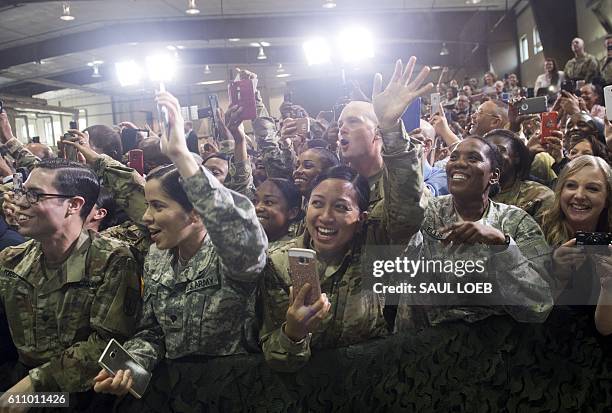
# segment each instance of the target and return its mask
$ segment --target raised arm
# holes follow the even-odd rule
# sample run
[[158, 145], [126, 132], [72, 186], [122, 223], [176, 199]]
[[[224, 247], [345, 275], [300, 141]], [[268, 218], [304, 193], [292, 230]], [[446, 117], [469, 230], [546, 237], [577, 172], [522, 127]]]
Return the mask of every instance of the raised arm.
[[167, 108], [169, 115], [169, 134], [164, 134], [161, 139], [162, 150], [175, 164], [182, 178], [182, 184], [188, 197], [201, 217], [222, 264], [228, 271], [229, 275], [242, 281], [255, 281], [265, 265], [266, 260], [267, 238], [256, 216], [254, 207], [248, 198], [226, 188], [209, 172], [198, 165], [187, 149], [183, 128], [183, 123], [178, 100], [167, 92], [157, 94], [157, 103]]
[[377, 74], [374, 81], [373, 106], [379, 122], [379, 127], [383, 142], [383, 155], [384, 163], [383, 186], [384, 195], [383, 208], [383, 222], [390, 240], [394, 242], [407, 242], [419, 228], [424, 218], [426, 199], [423, 194], [422, 146], [411, 143], [400, 119], [401, 115], [415, 99], [433, 88], [431, 83], [421, 86], [429, 72], [429, 67], [424, 67], [416, 78], [411, 82], [412, 73], [417, 59], [412, 56], [405, 67], [398, 60], [391, 80], [383, 92], [382, 87], [382, 76]]

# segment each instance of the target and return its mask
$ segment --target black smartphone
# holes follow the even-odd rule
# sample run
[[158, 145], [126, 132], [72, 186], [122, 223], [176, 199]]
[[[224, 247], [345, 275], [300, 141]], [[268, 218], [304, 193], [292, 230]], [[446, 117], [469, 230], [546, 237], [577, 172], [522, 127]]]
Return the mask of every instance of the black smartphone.
[[4, 112], [3, 111], [3, 102], [4, 101], [0, 100], [0, 113]]
[[591, 245], [612, 245], [612, 233], [598, 232], [588, 232], [576, 231], [576, 245], [580, 246]]
[[74, 130], [78, 130], [78, 123], [75, 121], [70, 121], [69, 126], [69, 128]]
[[405, 129], [408, 133], [420, 127], [421, 107], [421, 98], [419, 97], [409, 106], [401, 117], [403, 121]]
[[124, 154], [137, 147], [137, 138], [138, 130], [129, 128], [124, 128], [121, 132], [121, 140], [123, 152]]
[[576, 90], [576, 85], [574, 81], [570, 79], [566, 80], [564, 80], [561, 84], [561, 90], [565, 91], [569, 93], [574, 94]]
[[547, 100], [545, 96], [537, 97], [522, 100], [519, 104], [519, 109], [518, 111], [519, 115], [533, 114], [537, 114], [547, 112]]

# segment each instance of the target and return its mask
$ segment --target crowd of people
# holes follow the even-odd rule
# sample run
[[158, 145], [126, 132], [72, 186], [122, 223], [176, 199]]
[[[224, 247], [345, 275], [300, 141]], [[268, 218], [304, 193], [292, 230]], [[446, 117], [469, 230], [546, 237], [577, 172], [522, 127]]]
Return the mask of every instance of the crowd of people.
[[[68, 131], [74, 138], [62, 141], [58, 156], [40, 144], [23, 145], [13, 134], [6, 113], [0, 113], [0, 138], [4, 146], [2, 215], [0, 225], [0, 327], [2, 334], [0, 390], [15, 393], [54, 391], [126, 394], [134, 383], [131, 370], [101, 371], [97, 361], [111, 337], [119, 341], [135, 360], [154, 375], [160, 359], [207, 358], [262, 352], [271, 369], [288, 373], [301, 369], [317, 351], [453, 322], [476, 322], [492, 315], [507, 315], [519, 322], [544, 323], [556, 306], [564, 304], [590, 315], [595, 336], [612, 335], [612, 256], [609, 245], [596, 252], [577, 245], [578, 236], [612, 236], [612, 125], [602, 109], [601, 81], [610, 85], [611, 49], [601, 67], [584, 50], [584, 43], [577, 38], [571, 43], [575, 56], [560, 72], [553, 59], [546, 59], [545, 73], [537, 78], [535, 94], [549, 97], [549, 110], [559, 113], [550, 136], [544, 136], [540, 115], [518, 115], [525, 92], [514, 73], [501, 80], [488, 71], [481, 87], [475, 79], [424, 84], [431, 70], [425, 66], [415, 77], [416, 58], [398, 62], [387, 85], [377, 73], [371, 100], [360, 90], [342, 101], [337, 119], [312, 118], [295, 102], [282, 102], [280, 121], [271, 117], [258, 94], [252, 134], [246, 134], [239, 106], [217, 111], [218, 141], [196, 154], [192, 126], [183, 120], [178, 100], [168, 92], [157, 92], [155, 104], [167, 111], [169, 125], [157, 136], [137, 138], [144, 157], [144, 177], [128, 165], [117, 130], [103, 125]], [[363, 287], [371, 274], [364, 273], [366, 248], [400, 245], [411, 259], [461, 259], [467, 256], [484, 258], [494, 265], [496, 295], [489, 304], [448, 306], [415, 305], [402, 297], [397, 305], [390, 305], [383, 295]], [[314, 249], [321, 293], [308, 302], [313, 284], [294, 289], [288, 253], [291, 248]], [[419, 95], [424, 98], [420, 128], [407, 131], [400, 117]], [[560, 88], [565, 79], [585, 83], [573, 93]], [[432, 109], [428, 97], [437, 89], [445, 99]], [[79, 162], [65, 159], [69, 150], [77, 150]], [[241, 79], [254, 79], [256, 74], [241, 70]], [[438, 280], [449, 280], [452, 274], [436, 274]], [[299, 127], [308, 118], [309, 129]]]

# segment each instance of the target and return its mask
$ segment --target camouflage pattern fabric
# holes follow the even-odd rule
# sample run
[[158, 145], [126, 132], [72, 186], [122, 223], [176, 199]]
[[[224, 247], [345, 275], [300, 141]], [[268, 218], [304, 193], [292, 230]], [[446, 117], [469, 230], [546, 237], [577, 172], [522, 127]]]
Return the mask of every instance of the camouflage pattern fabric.
[[123, 242], [130, 246], [139, 265], [141, 268], [144, 262], [144, 258], [148, 252], [151, 242], [148, 231], [144, 226], [137, 224], [130, 220], [128, 220], [119, 225], [108, 228], [100, 233], [100, 235], [118, 240]]
[[230, 161], [230, 170], [228, 176], [224, 185], [228, 188], [241, 194], [252, 200], [255, 198], [256, 189], [253, 182], [252, 168], [249, 160], [239, 161], [235, 161], [233, 156]]
[[267, 238], [255, 214], [254, 207], [247, 198], [226, 188], [209, 172], [202, 168], [196, 175], [182, 181], [182, 185], [194, 207], [201, 217], [208, 235], [195, 256], [183, 267], [177, 263], [175, 251], [160, 250], [153, 244], [145, 260], [144, 270], [145, 278], [144, 307], [136, 335], [124, 345], [146, 369], [152, 370], [163, 357], [174, 359], [190, 355], [218, 356], [243, 353], [257, 344], [254, 315], [255, 299], [255, 288], [266, 259]]
[[599, 73], [599, 64], [594, 56], [586, 53], [581, 57], [575, 57], [569, 60], [566, 64], [564, 70], [565, 77], [568, 79], [577, 80], [584, 80], [589, 84]]
[[129, 395], [118, 401], [117, 412], [313, 412], [507, 412], [511, 413], [564, 411], [607, 412], [612, 404], [612, 358], [608, 342], [596, 336], [592, 327], [593, 308], [585, 312], [567, 308], [556, 308], [545, 324], [521, 324], [506, 316], [496, 316], [474, 323], [454, 322], [346, 347], [317, 351], [308, 364], [296, 374], [278, 373], [271, 370], [260, 355], [243, 355], [210, 359], [164, 361], [155, 372], [143, 399], [137, 400]]
[[276, 135], [272, 135], [264, 138], [257, 137], [257, 145], [266, 169], [267, 176], [270, 178], [277, 178], [292, 179], [294, 167], [296, 160], [296, 155], [292, 148], [281, 148], [279, 144], [279, 137]]
[[[413, 260], [418, 260], [422, 257], [428, 260], [450, 261], [484, 260], [486, 271], [482, 274], [474, 273], [470, 274], [470, 282], [486, 282], [492, 274], [496, 284], [496, 289], [504, 298], [505, 302], [516, 302], [516, 305], [496, 305], [484, 307], [453, 307], [427, 306], [422, 308], [430, 325], [454, 320], [478, 321], [491, 315], [508, 313], [518, 321], [527, 322], [543, 322], [553, 307], [552, 291], [549, 282], [552, 282], [547, 271], [550, 254], [550, 249], [539, 226], [526, 212], [516, 207], [489, 201], [489, 206], [478, 223], [496, 228], [511, 238], [511, 245], [506, 248], [494, 249], [480, 245], [455, 247], [442, 245], [440, 229], [463, 219], [455, 212], [452, 194], [429, 199], [430, 200], [421, 229], [411, 240], [407, 250], [408, 257]], [[414, 323], [413, 308], [408, 303], [409, 295], [401, 295], [396, 324], [400, 330], [412, 327]], [[458, 277], [454, 274], [431, 274], [431, 282], [454, 282]]]
[[531, 175], [539, 179], [547, 186], [552, 188], [554, 187], [553, 183], [557, 180], [557, 175], [553, 169], [555, 162], [554, 158], [549, 154], [545, 152], [542, 152], [537, 154], [534, 158], [531, 166], [530, 175]]
[[[385, 199], [379, 203], [379, 214], [373, 214], [375, 223], [367, 223], [360, 233], [356, 236], [352, 246], [344, 257], [339, 257], [337, 265], [327, 265], [321, 261], [317, 263], [322, 292], [327, 294], [333, 307], [312, 336], [312, 348], [321, 349], [358, 343], [388, 333], [383, 313], [384, 301], [382, 296], [362, 288], [363, 276], [361, 264], [361, 248], [369, 243], [378, 244], [387, 244], [392, 240], [409, 239], [422, 220], [424, 208], [421, 203], [422, 183], [422, 168], [420, 162], [422, 149], [420, 145], [411, 145], [402, 126], [399, 130], [383, 134], [384, 169], [382, 186]], [[289, 304], [288, 291], [291, 284], [287, 252], [290, 247], [313, 248], [307, 230], [303, 236], [269, 252], [269, 261], [263, 276], [260, 288], [260, 306], [263, 322], [260, 332], [260, 338], [266, 359], [274, 369], [281, 371], [295, 371], [307, 363], [311, 354], [311, 343], [310, 338], [294, 344], [281, 330]]]
[[30, 172], [39, 161], [40, 163], [40, 159], [30, 152], [21, 142], [16, 139], [18, 138], [13, 138], [6, 142], [5, 145], [13, 159], [15, 159], [16, 165], [18, 167], [26, 167]]
[[145, 227], [142, 218], [146, 209], [146, 204], [144, 194], [144, 178], [138, 174], [135, 170], [126, 166], [106, 155], [101, 155], [92, 168], [104, 186], [113, 193], [113, 196], [118, 206], [123, 209], [132, 221]]
[[50, 269], [45, 266], [40, 243], [33, 240], [0, 252], [0, 317], [6, 317], [10, 328], [13, 341], [18, 351], [20, 362], [30, 367], [29, 375], [36, 391], [60, 391], [77, 392], [89, 389], [93, 378], [99, 370], [97, 360], [111, 337], [121, 341], [133, 334], [141, 304], [139, 271], [131, 252], [123, 243], [101, 237], [91, 231], [83, 231], [68, 259], [58, 269]]
[[555, 197], [554, 192], [544, 185], [531, 181], [517, 181], [511, 187], [491, 198], [496, 202], [516, 206], [526, 211], [540, 225], [543, 213], [552, 207]]

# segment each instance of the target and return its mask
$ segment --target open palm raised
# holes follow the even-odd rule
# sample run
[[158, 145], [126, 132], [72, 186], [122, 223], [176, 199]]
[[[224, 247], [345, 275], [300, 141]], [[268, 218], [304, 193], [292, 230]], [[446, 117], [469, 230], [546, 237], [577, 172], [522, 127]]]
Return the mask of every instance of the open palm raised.
[[390, 129], [396, 126], [401, 116], [410, 104], [419, 96], [433, 89], [433, 83], [429, 83], [421, 87], [422, 84], [427, 77], [430, 71], [428, 66], [423, 67], [417, 77], [411, 82], [412, 75], [416, 62], [416, 57], [412, 56], [404, 68], [401, 58], [396, 61], [395, 69], [391, 79], [384, 91], [382, 89], [382, 76], [379, 72], [374, 76], [373, 95], [372, 103], [381, 129]]

